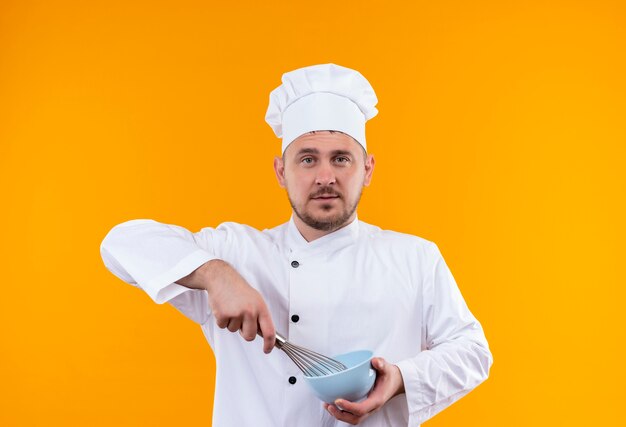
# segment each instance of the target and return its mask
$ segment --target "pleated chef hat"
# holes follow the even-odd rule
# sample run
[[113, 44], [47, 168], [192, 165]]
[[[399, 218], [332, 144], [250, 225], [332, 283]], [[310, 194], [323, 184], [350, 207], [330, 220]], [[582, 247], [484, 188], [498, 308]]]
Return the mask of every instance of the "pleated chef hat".
[[351, 69], [330, 63], [301, 68], [282, 74], [282, 84], [271, 92], [265, 119], [278, 138], [282, 137], [282, 153], [293, 140], [306, 133], [317, 130], [334, 130], [343, 132], [351, 136], [366, 149], [365, 122], [379, 113], [375, 106], [378, 100], [372, 87], [362, 74]]

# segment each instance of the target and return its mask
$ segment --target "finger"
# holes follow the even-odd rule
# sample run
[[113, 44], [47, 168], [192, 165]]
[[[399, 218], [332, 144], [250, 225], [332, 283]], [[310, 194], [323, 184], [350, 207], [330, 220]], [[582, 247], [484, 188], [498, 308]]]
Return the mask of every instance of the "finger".
[[381, 405], [378, 396], [374, 394], [370, 394], [368, 398], [358, 403], [352, 402], [342, 399], [337, 399], [334, 404], [341, 408], [344, 410], [353, 414], [357, 416], [362, 416], [367, 414], [373, 411], [378, 409]]
[[244, 318], [240, 333], [246, 341], [251, 341], [255, 339], [257, 330], [257, 320], [254, 316], [250, 315], [245, 315]]
[[258, 325], [261, 330], [262, 335], [264, 340], [264, 353], [270, 353], [274, 347], [276, 338], [275, 328], [269, 312], [267, 307], [263, 307], [259, 314], [258, 321]]
[[338, 420], [354, 425], [358, 424], [361, 420], [360, 418], [349, 412], [339, 410], [336, 406], [332, 405], [328, 405], [327, 409], [330, 414]]
[[231, 318], [219, 316], [216, 313], [216, 323], [219, 328], [222, 329], [226, 328], [228, 326], [230, 319]]
[[240, 317], [233, 317], [235, 318], [231, 318], [229, 322], [227, 327], [230, 332], [236, 332], [241, 328], [242, 320]]

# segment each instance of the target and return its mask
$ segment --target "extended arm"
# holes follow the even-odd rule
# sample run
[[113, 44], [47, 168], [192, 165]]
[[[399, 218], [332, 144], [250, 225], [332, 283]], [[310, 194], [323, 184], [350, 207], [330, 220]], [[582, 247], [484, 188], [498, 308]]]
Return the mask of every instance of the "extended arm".
[[179, 226], [164, 224], [149, 220], [132, 220], [115, 226], [106, 236], [101, 245], [101, 255], [105, 265], [113, 274], [126, 282], [141, 288], [157, 303], [170, 302], [189, 317], [200, 324], [208, 320], [208, 314], [212, 313], [218, 327], [240, 332], [246, 340], [255, 339], [257, 327], [262, 330], [264, 338], [264, 349], [267, 353], [273, 348], [275, 332], [269, 311], [260, 294], [245, 281], [231, 266], [214, 255], [214, 245], [223, 238], [215, 229], [207, 229], [195, 234]]

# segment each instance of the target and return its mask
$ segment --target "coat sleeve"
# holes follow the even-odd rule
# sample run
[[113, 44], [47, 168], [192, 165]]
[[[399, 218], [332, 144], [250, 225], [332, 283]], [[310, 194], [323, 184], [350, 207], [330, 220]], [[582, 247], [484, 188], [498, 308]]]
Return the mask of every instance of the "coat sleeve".
[[206, 291], [190, 289], [174, 282], [179, 279], [185, 277], [206, 262], [216, 258], [211, 249], [214, 229], [206, 228], [195, 234], [179, 226], [165, 224], [146, 219], [139, 219], [125, 222], [113, 227], [102, 241], [100, 248], [101, 256], [107, 269], [122, 280], [145, 291], [153, 301], [159, 304], [169, 302], [189, 318], [201, 324], [208, 320], [209, 310]]
[[409, 413], [409, 426], [415, 426], [429, 419], [467, 394], [487, 378], [493, 359], [481, 325], [469, 310], [452, 275], [436, 245], [433, 243], [432, 268], [425, 278], [422, 289], [424, 335], [427, 348], [414, 357], [397, 362], [403, 378]]

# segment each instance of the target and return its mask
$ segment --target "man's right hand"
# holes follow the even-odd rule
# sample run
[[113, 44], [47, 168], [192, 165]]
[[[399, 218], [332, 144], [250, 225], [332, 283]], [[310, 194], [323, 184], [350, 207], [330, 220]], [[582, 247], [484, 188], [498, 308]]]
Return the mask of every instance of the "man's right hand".
[[275, 343], [275, 328], [268, 308], [259, 292], [250, 286], [244, 278], [232, 267], [227, 263], [221, 260], [211, 260], [201, 266], [189, 275], [176, 282], [182, 285], [194, 289], [205, 289], [209, 295], [209, 304], [218, 327], [227, 329], [232, 332], [239, 331], [241, 336], [248, 341], [254, 340], [259, 329], [264, 340], [264, 353], [270, 353]]

